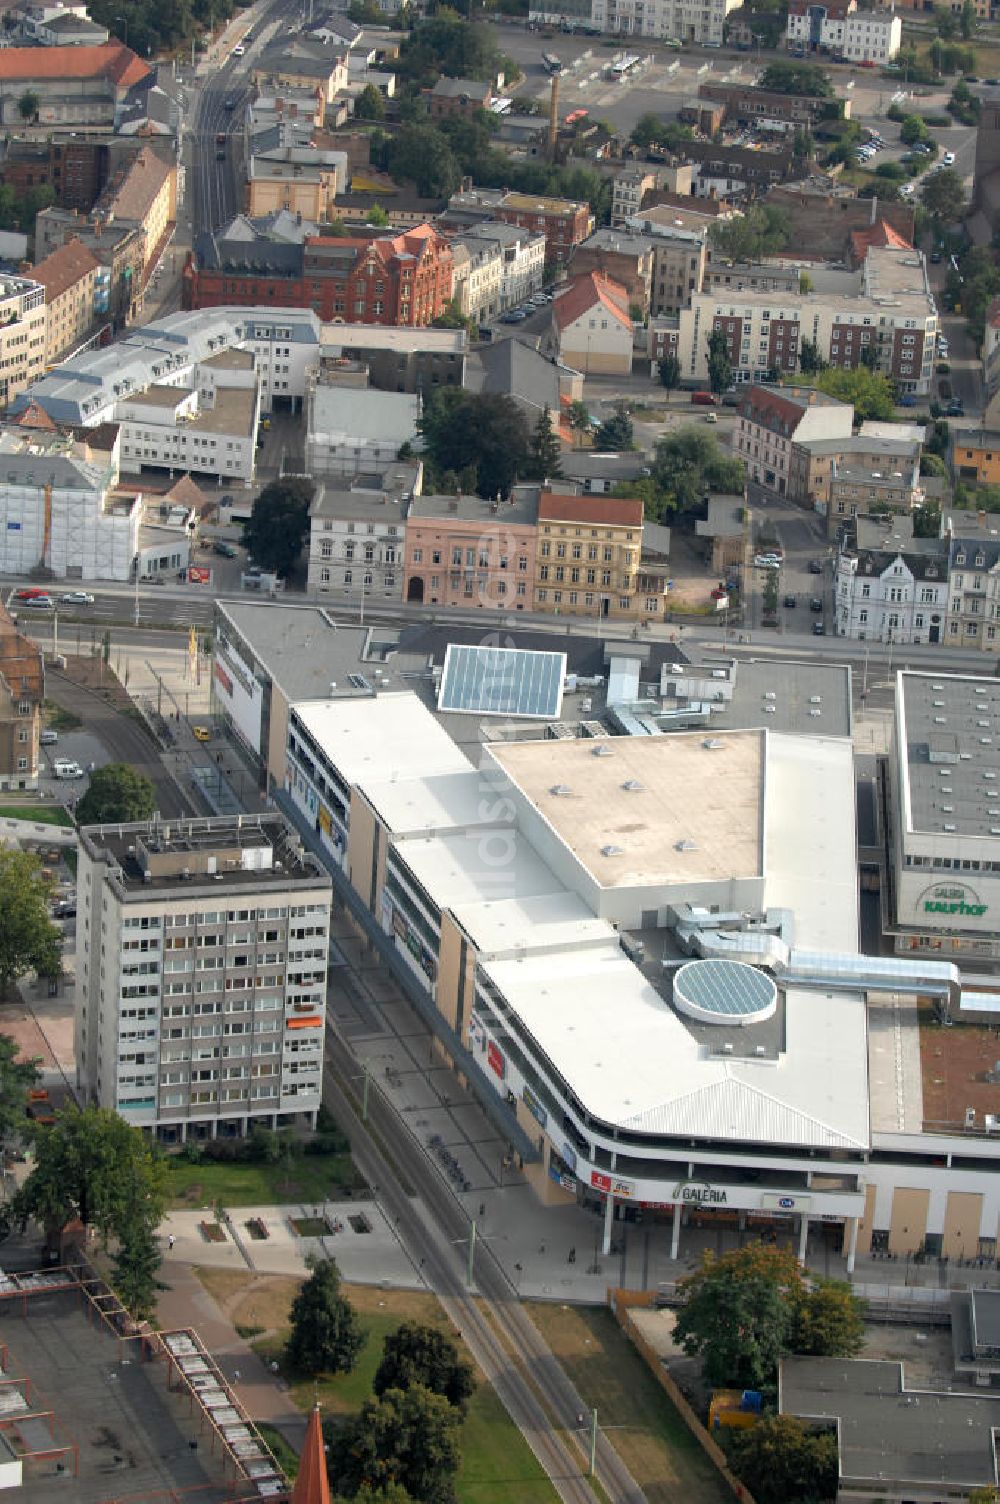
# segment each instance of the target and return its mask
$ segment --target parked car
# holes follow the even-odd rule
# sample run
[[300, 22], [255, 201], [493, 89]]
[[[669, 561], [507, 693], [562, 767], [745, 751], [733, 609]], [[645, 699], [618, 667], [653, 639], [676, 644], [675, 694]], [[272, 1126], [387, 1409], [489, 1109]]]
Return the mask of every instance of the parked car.
[[64, 592], [60, 597], [60, 602], [69, 605], [93, 605], [95, 601], [95, 596], [85, 591], [84, 590]]
[[908, 394], [900, 398], [898, 406], [905, 408], [914, 408], [916, 405], [916, 399], [912, 394]]
[[718, 416], [714, 411], [710, 411], [706, 416], [705, 421], [711, 424], [718, 424]]
[[948, 151], [943, 155], [943, 162], [946, 168], [954, 165], [956, 159], [954, 152]]
[[822, 613], [824, 607], [822, 598], [816, 597], [811, 597], [809, 605], [810, 611], [817, 614]]
[[818, 620], [812, 624], [812, 631], [813, 635], [818, 636], [825, 635], [825, 624], [823, 620]]
[[691, 394], [691, 403], [694, 405], [713, 406], [714, 407], [720, 405], [720, 397], [711, 391], [696, 391]]
[[786, 594], [784, 597], [783, 604], [785, 608], [795, 608], [797, 601], [795, 594]]
[[821, 574], [823, 568], [822, 561], [815, 559], [810, 559], [808, 567], [808, 572], [815, 575]]
[[35, 597], [48, 595], [48, 591], [39, 587], [25, 587], [14, 591], [14, 599], [18, 601], [26, 601]]
[[192, 726], [192, 734], [195, 739], [201, 743], [206, 743], [212, 741], [212, 732], [210, 728], [200, 724]]
[[221, 557], [230, 558], [236, 558], [238, 555], [238, 551], [235, 546], [223, 539], [216, 539], [213, 543], [213, 552]]
[[942, 260], [942, 254], [941, 250], [936, 248], [932, 251], [930, 259], [932, 264], [940, 264]]
[[48, 611], [54, 610], [54, 603], [49, 595], [45, 594], [33, 595], [22, 602], [23, 606], [27, 608]]
[[57, 731], [51, 728], [45, 728], [40, 731], [39, 740], [41, 745], [51, 745], [58, 743], [58, 735]]
[[946, 416], [951, 417], [964, 416], [964, 402], [959, 398], [953, 398], [949, 403], [946, 409]]
[[82, 778], [85, 773], [78, 762], [58, 758], [53, 765], [53, 771], [56, 778], [60, 780], [72, 780]]
[[773, 556], [763, 555], [759, 555], [754, 557], [754, 567], [762, 569], [780, 569], [781, 565], [781, 561]]

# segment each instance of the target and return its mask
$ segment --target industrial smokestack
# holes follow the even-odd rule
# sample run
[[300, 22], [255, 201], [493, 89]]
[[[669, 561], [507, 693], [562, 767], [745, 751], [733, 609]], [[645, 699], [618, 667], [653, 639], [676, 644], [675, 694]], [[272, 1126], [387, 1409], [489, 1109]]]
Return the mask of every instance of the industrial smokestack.
[[548, 153], [551, 160], [555, 161], [558, 133], [559, 85], [559, 74], [554, 74], [551, 79], [548, 142]]

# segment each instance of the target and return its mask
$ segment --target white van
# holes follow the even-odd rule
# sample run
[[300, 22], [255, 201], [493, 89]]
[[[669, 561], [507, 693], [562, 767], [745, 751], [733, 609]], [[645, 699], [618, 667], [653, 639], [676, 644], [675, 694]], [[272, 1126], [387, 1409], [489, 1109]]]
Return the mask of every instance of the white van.
[[84, 776], [82, 767], [76, 762], [58, 758], [53, 765], [54, 774], [57, 779], [64, 780], [78, 779]]

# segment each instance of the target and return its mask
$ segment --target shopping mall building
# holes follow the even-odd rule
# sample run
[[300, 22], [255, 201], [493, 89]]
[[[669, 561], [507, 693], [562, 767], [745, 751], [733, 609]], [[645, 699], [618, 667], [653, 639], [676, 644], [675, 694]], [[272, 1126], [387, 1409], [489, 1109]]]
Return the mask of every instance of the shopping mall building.
[[[349, 909], [388, 955], [455, 1064], [522, 1150], [537, 1191], [548, 1200], [578, 1199], [602, 1213], [607, 1245], [615, 1218], [638, 1206], [669, 1223], [676, 1257], [692, 1224], [791, 1229], [804, 1253], [809, 1232], [822, 1230], [853, 1268], [856, 1254], [874, 1248], [967, 1257], [995, 1253], [1000, 1207], [1000, 1166], [991, 1137], [993, 1085], [966, 1089], [966, 1066], [950, 1063], [957, 1044], [1000, 1052], [982, 1018], [1000, 998], [971, 998], [954, 960], [915, 947], [904, 956], [860, 953], [854, 759], [850, 736], [755, 729], [552, 739], [488, 739], [475, 767], [415, 693], [387, 692], [360, 700], [301, 702], [290, 709], [284, 783], [275, 796], [326, 862]], [[910, 886], [915, 864], [904, 859], [900, 894], [930, 924], [984, 920], [992, 910], [992, 881], [981, 868], [956, 880], [930, 867]], [[945, 881], [975, 899], [937, 896]]]

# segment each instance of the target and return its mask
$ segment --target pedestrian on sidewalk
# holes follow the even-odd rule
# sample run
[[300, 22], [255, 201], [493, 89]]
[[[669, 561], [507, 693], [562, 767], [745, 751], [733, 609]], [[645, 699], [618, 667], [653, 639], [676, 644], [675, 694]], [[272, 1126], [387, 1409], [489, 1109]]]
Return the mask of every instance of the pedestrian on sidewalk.
[[176, 1240], [175, 1235], [171, 1233], [168, 1236], [168, 1250], [172, 1250], [174, 1246]]

